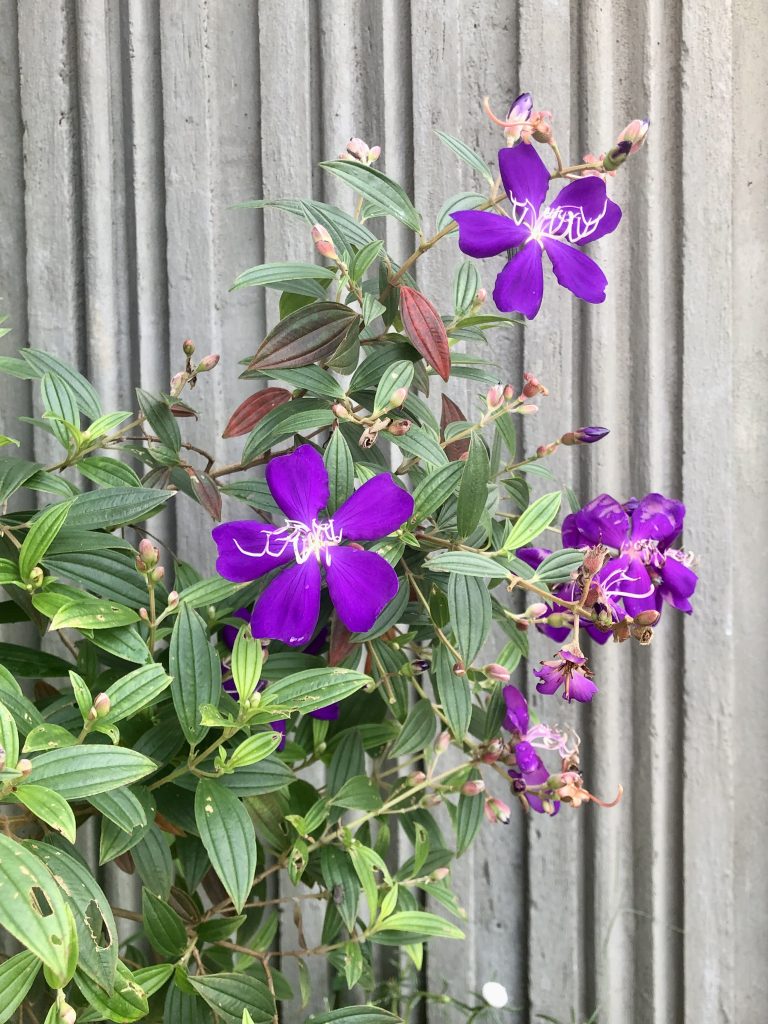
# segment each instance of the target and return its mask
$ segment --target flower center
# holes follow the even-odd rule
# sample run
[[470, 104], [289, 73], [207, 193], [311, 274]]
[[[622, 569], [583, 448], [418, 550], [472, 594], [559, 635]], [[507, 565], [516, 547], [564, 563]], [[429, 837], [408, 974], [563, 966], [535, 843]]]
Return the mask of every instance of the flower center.
[[510, 195], [509, 197], [512, 208], [511, 215], [512, 219], [518, 226], [523, 225], [530, 229], [529, 241], [533, 240], [542, 245], [542, 239], [549, 237], [579, 245], [595, 231], [607, 212], [607, 196], [600, 212], [594, 217], [587, 217], [582, 207], [565, 205], [544, 208], [537, 214], [530, 200], [521, 201]]
[[236, 545], [241, 554], [251, 557], [269, 556], [278, 558], [283, 556], [292, 547], [295, 560], [298, 564], [303, 564], [314, 556], [319, 562], [324, 557], [327, 565], [331, 560], [330, 549], [342, 542], [342, 530], [336, 531], [333, 519], [319, 521], [314, 518], [309, 525], [300, 521], [287, 519], [283, 527], [265, 534], [263, 548], [253, 551], [244, 549], [235, 539]]

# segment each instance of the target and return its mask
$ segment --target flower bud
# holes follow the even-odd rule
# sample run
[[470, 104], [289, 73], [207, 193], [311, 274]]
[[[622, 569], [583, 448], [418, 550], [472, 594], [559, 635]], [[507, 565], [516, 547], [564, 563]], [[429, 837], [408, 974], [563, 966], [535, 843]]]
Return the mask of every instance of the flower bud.
[[553, 442], [536, 447], [536, 453], [539, 458], [546, 457], [554, 452], [558, 446], [558, 442]]
[[184, 354], [187, 356], [192, 356], [195, 351], [195, 346], [194, 342], [190, 339], [185, 339], [182, 346]]
[[345, 419], [349, 418], [349, 412], [345, 406], [342, 403], [338, 402], [331, 405], [331, 410], [337, 419]]
[[574, 430], [563, 435], [560, 440], [562, 444], [569, 446], [584, 444], [590, 444], [598, 442], [611, 431], [607, 428], [596, 426], [589, 426]]
[[452, 667], [452, 671], [454, 675], [460, 676], [464, 676], [466, 673], [466, 668], [462, 662], [456, 662]]
[[603, 566], [609, 554], [609, 550], [605, 545], [597, 544], [587, 549], [584, 556], [583, 563], [583, 567], [586, 574], [591, 577], [595, 575]]
[[524, 92], [513, 101], [507, 113], [506, 120], [509, 126], [504, 128], [504, 133], [508, 145], [512, 145], [519, 140], [524, 128], [524, 123], [529, 121], [532, 112], [533, 102], [532, 93]]
[[534, 414], [538, 412], [538, 407], [533, 404], [526, 404], [519, 407], [515, 410], [518, 414], [525, 415], [530, 415]]
[[401, 406], [408, 396], [408, 389], [404, 387], [400, 387], [393, 392], [388, 404], [390, 408], [395, 408]]
[[30, 571], [29, 580], [30, 586], [34, 589], [39, 589], [43, 582], [44, 578], [44, 571], [40, 566], [36, 566]]
[[491, 764], [498, 760], [502, 754], [504, 749], [504, 745], [500, 738], [495, 738], [486, 744], [481, 758], [484, 763]]
[[407, 433], [411, 429], [412, 423], [409, 419], [400, 419], [392, 422], [387, 429], [387, 432], [395, 436], [401, 436]]
[[147, 538], [142, 538], [138, 545], [138, 549], [141, 560], [147, 568], [151, 568], [156, 565], [160, 554], [159, 549], [153, 545], [151, 541]]
[[450, 873], [450, 869], [447, 867], [442, 867], [434, 870], [430, 876], [431, 880], [436, 881], [441, 881], [448, 877]]
[[68, 1003], [63, 1001], [57, 1005], [58, 1019], [59, 1024], [76, 1024], [77, 1017], [75, 1009]]
[[184, 372], [179, 372], [172, 377], [170, 383], [170, 395], [175, 398], [182, 390], [188, 379], [188, 374]]
[[31, 774], [33, 766], [31, 761], [27, 758], [20, 758], [16, 765], [16, 770], [25, 778]]
[[493, 411], [502, 405], [504, 400], [504, 390], [500, 383], [489, 388], [486, 397], [486, 404], [489, 411]]
[[515, 391], [511, 384], [507, 384], [504, 388], [503, 392], [503, 396], [506, 401], [511, 401], [515, 396]]
[[165, 570], [163, 566], [158, 566], [150, 571], [149, 576], [150, 580], [154, 583], [158, 583], [164, 578], [165, 574]]
[[173, 590], [168, 594], [167, 605], [168, 609], [173, 610], [178, 606], [180, 598], [177, 591]]
[[484, 811], [485, 815], [488, 821], [492, 823], [500, 822], [506, 825], [509, 821], [511, 816], [511, 809], [505, 802], [493, 797], [485, 799]]
[[483, 305], [487, 299], [487, 290], [484, 288], [480, 288], [476, 293], [474, 301], [474, 305], [479, 306]]
[[409, 774], [408, 779], [409, 784], [413, 786], [418, 785], [426, 781], [426, 774], [422, 771], [414, 771]]
[[491, 679], [504, 682], [505, 683], [509, 682], [511, 675], [508, 669], [498, 663], [490, 663], [484, 667], [485, 674]]
[[633, 621], [634, 625], [642, 627], [653, 626], [658, 622], [660, 615], [658, 611], [650, 609], [642, 612], [635, 616]]
[[362, 140], [356, 137], [352, 137], [348, 142], [346, 148], [346, 152], [355, 159], [361, 162], [365, 162], [369, 159], [370, 151], [368, 145]]
[[439, 794], [433, 793], [428, 795], [424, 798], [422, 802], [424, 806], [428, 807], [432, 807], [440, 805], [443, 801], [443, 798]]
[[323, 225], [317, 223], [312, 226], [311, 232], [311, 236], [317, 252], [324, 257], [333, 260], [337, 260], [338, 256], [332, 239], [329, 232]]
[[209, 354], [202, 359], [198, 365], [195, 372], [199, 374], [213, 370], [218, 364], [220, 360], [220, 354]]
[[647, 119], [635, 119], [627, 125], [625, 129], [618, 135], [617, 143], [629, 142], [631, 146], [629, 151], [629, 155], [636, 153], [643, 144], [648, 133], [651, 122]]
[[530, 398], [540, 393], [545, 396], [549, 396], [549, 391], [538, 379], [535, 375], [529, 372], [523, 373], [524, 385], [522, 391], [522, 396]]
[[546, 615], [548, 611], [548, 608], [546, 604], [542, 602], [535, 602], [527, 607], [525, 613], [526, 617], [533, 619], [537, 619]]
[[470, 780], [464, 783], [461, 789], [461, 793], [466, 796], [476, 796], [485, 791], [485, 781], [481, 780]]
[[450, 745], [451, 739], [451, 735], [448, 731], [444, 730], [438, 735], [434, 745], [436, 751], [441, 753], [447, 750]]
[[369, 148], [368, 157], [368, 163], [371, 164], [378, 160], [381, 154], [381, 147], [377, 145]]
[[105, 717], [110, 713], [111, 705], [110, 699], [106, 693], [100, 692], [94, 699], [93, 708], [96, 712], [97, 717], [101, 718]]
[[611, 171], [615, 170], [623, 164], [629, 156], [631, 149], [631, 143], [628, 141], [621, 141], [605, 155], [603, 163], [606, 170]]
[[142, 621], [149, 621], [149, 613], [145, 607], [140, 607], [138, 611], [139, 616]]

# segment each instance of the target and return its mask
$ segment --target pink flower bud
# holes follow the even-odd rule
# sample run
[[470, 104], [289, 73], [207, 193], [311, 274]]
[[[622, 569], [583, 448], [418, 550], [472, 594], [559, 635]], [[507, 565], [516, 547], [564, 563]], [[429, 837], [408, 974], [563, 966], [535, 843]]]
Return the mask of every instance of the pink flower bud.
[[503, 392], [503, 396], [505, 401], [509, 401], [515, 398], [515, 391], [511, 384], [507, 384], [504, 388]]
[[547, 614], [548, 609], [546, 604], [542, 602], [535, 602], [526, 608], [526, 616], [531, 619], [537, 619]]
[[16, 765], [16, 769], [23, 777], [27, 777], [31, 774], [33, 766], [31, 761], [27, 758], [20, 758]]
[[213, 370], [218, 364], [220, 360], [220, 354], [209, 354], [201, 360], [196, 369], [196, 373], [204, 373]]
[[370, 151], [368, 146], [364, 141], [357, 137], [353, 137], [348, 141], [346, 148], [346, 152], [355, 159], [361, 162], [366, 162], [369, 156]]
[[635, 616], [633, 621], [636, 626], [646, 627], [655, 625], [660, 617], [659, 612], [655, 610], [646, 610]]
[[194, 354], [195, 350], [195, 346], [194, 342], [190, 339], [185, 339], [182, 346], [183, 351], [186, 356], [190, 356]]
[[389, 407], [393, 408], [401, 406], [408, 396], [408, 389], [404, 387], [400, 387], [394, 391], [390, 399]]
[[480, 288], [477, 292], [475, 298], [475, 304], [479, 306], [485, 303], [487, 299], [487, 290], [484, 288]]
[[500, 822], [506, 825], [509, 821], [511, 816], [511, 809], [506, 803], [494, 797], [486, 799], [484, 807], [484, 812], [488, 821], [492, 823]]
[[318, 223], [311, 228], [311, 236], [317, 252], [322, 256], [329, 259], [337, 260], [337, 253], [334, 244], [330, 235], [326, 228], [322, 225]]
[[331, 410], [337, 419], [345, 419], [349, 418], [349, 413], [345, 406], [341, 403], [337, 402], [331, 406]]
[[451, 736], [449, 732], [444, 729], [438, 736], [435, 742], [435, 750], [438, 752], [443, 752], [447, 750], [450, 745], [451, 740]]
[[149, 576], [150, 580], [155, 583], [159, 583], [163, 579], [165, 575], [165, 570], [163, 566], [158, 566], [150, 571]]
[[485, 791], [485, 782], [482, 780], [470, 780], [465, 782], [461, 788], [461, 793], [466, 796], [476, 796]]
[[617, 143], [629, 142], [631, 146], [629, 152], [630, 156], [637, 152], [644, 142], [647, 136], [650, 125], [650, 121], [646, 119], [635, 119], [627, 125], [618, 137]]
[[69, 1004], [65, 1002], [58, 1008], [59, 1017], [61, 1024], [76, 1024], [77, 1017], [75, 1009]]
[[109, 714], [111, 707], [110, 699], [106, 693], [101, 692], [94, 698], [93, 707], [98, 718], [102, 718]]
[[442, 867], [434, 870], [430, 876], [433, 881], [441, 881], [448, 877], [450, 873], [450, 869], [447, 867]]
[[371, 164], [378, 160], [381, 154], [381, 147], [377, 145], [370, 148], [368, 155], [368, 163]]
[[500, 739], [496, 738], [486, 744], [481, 758], [484, 764], [491, 764], [497, 761], [503, 752], [504, 746]]
[[139, 616], [142, 621], [149, 621], [149, 614], [146, 607], [141, 607], [138, 611]]
[[485, 666], [484, 670], [487, 676], [494, 680], [505, 682], [509, 682], [511, 676], [509, 671], [502, 665], [498, 663], [491, 663]]
[[412, 423], [410, 420], [406, 419], [394, 420], [387, 429], [387, 432], [395, 436], [401, 436], [407, 433], [411, 429]]
[[519, 407], [515, 410], [518, 414], [525, 415], [529, 415], [534, 414], [538, 412], [538, 406], [531, 404], [526, 404]]
[[173, 589], [168, 595], [167, 603], [167, 607], [172, 610], [178, 606], [180, 598], [178, 592]]
[[409, 784], [414, 786], [422, 783], [427, 780], [426, 774], [422, 771], [414, 771], [409, 774], [408, 779]]
[[462, 662], [457, 662], [453, 664], [452, 670], [453, 674], [459, 676], [464, 676], [466, 673], [466, 668]]
[[158, 561], [160, 552], [148, 538], [142, 538], [138, 546], [139, 553], [142, 561], [147, 568], [153, 567]]
[[498, 408], [503, 403], [504, 397], [504, 390], [500, 383], [489, 388], [486, 397], [486, 404], [489, 411], [492, 411]]

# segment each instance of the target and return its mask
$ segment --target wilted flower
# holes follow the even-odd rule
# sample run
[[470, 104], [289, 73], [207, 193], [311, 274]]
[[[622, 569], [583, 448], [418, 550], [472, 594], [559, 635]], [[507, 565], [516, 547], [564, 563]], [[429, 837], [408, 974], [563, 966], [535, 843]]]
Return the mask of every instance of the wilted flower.
[[273, 497], [286, 518], [282, 527], [249, 520], [220, 524], [211, 533], [218, 547], [217, 572], [233, 582], [249, 582], [277, 569], [283, 570], [264, 588], [253, 609], [250, 626], [254, 637], [276, 639], [292, 646], [302, 646], [310, 640], [318, 620], [323, 566], [330, 597], [343, 624], [352, 632], [369, 630], [382, 610], [397, 594], [398, 580], [396, 572], [381, 555], [342, 541], [374, 541], [398, 529], [413, 514], [413, 498], [396, 484], [389, 474], [380, 474], [365, 482], [331, 517], [320, 516], [329, 498], [328, 474], [321, 456], [311, 445], [302, 445], [294, 453], [272, 459], [266, 468], [266, 478]]
[[525, 800], [528, 806], [537, 813], [546, 813], [553, 816], [559, 809], [559, 802], [553, 798], [547, 799], [541, 792], [550, 777], [550, 773], [529, 741], [521, 741], [515, 747], [515, 757], [518, 769], [511, 769], [508, 774], [513, 781], [512, 787], [514, 792]]
[[607, 279], [598, 265], [578, 248], [609, 234], [617, 227], [621, 217], [620, 207], [607, 197], [604, 181], [596, 177], [584, 177], [568, 183], [548, 207], [542, 208], [551, 175], [534, 147], [521, 145], [499, 151], [499, 166], [504, 186], [512, 204], [512, 216], [508, 217], [486, 211], [471, 210], [459, 211], [451, 215], [459, 226], [459, 248], [468, 255], [477, 258], [488, 258], [512, 249], [518, 249], [495, 280], [494, 301], [500, 311], [516, 311], [531, 319], [538, 314], [543, 295], [542, 251], [546, 251], [558, 282], [578, 297], [592, 303], [604, 302]]

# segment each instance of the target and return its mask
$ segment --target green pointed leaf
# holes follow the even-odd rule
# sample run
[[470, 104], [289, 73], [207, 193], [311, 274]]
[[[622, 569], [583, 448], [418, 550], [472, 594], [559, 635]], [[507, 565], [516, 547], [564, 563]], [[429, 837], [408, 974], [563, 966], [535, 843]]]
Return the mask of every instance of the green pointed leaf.
[[326, 888], [333, 893], [333, 901], [348, 930], [353, 932], [356, 922], [360, 888], [356, 872], [347, 853], [338, 847], [324, 846], [320, 852], [321, 871]]
[[393, 403], [392, 399], [395, 392], [402, 388], [407, 390], [410, 386], [414, 375], [414, 364], [408, 360], [399, 360], [389, 365], [385, 373], [381, 378], [377, 388], [372, 412], [372, 416], [381, 416], [393, 406], [402, 403]]
[[263, 659], [263, 650], [260, 641], [251, 637], [250, 626], [246, 624], [239, 629], [233, 649], [231, 660], [231, 668], [233, 679], [241, 704], [245, 704], [254, 692], [261, 678]]
[[460, 140], [443, 131], [436, 130], [435, 133], [442, 143], [448, 148], [475, 172], [492, 185], [494, 184], [493, 174], [485, 162], [464, 143]]
[[446, 227], [454, 224], [450, 216], [458, 211], [477, 209], [488, 206], [488, 197], [476, 192], [461, 192], [451, 196], [444, 202], [435, 219], [435, 227], [437, 231], [441, 231]]
[[484, 511], [488, 495], [488, 485], [490, 473], [490, 462], [487, 449], [478, 432], [471, 434], [468, 456], [465, 463], [458, 495], [457, 512], [457, 526], [460, 537], [468, 537], [477, 526]]
[[465, 667], [470, 667], [479, 653], [489, 633], [492, 621], [492, 610], [491, 597], [485, 581], [478, 577], [453, 573], [448, 579], [448, 597], [450, 617], [453, 630]]
[[40, 378], [47, 373], [54, 374], [63, 380], [75, 395], [80, 410], [91, 420], [97, 419], [102, 413], [99, 397], [93, 385], [80, 373], [51, 353], [33, 348], [21, 349], [20, 354], [24, 361], [30, 368], [34, 377]]
[[464, 934], [459, 928], [437, 915], [420, 911], [401, 911], [393, 914], [375, 925], [370, 935], [371, 940], [377, 943], [391, 945], [402, 945], [406, 943], [421, 942], [434, 937], [464, 939]]
[[489, 557], [471, 552], [460, 552], [446, 551], [427, 558], [425, 562], [425, 567], [434, 572], [445, 572], [496, 579], [509, 578], [510, 570]]
[[3, 701], [4, 692], [0, 688], [0, 745], [5, 755], [5, 766], [10, 769], [15, 768], [19, 758], [19, 739], [18, 730], [12, 714]]
[[341, 431], [337, 428], [332, 434], [323, 457], [329, 480], [329, 500], [327, 504], [328, 510], [332, 515], [351, 494], [354, 489], [354, 463], [350, 449]]
[[394, 757], [408, 755], [424, 749], [432, 740], [435, 734], [436, 718], [430, 702], [422, 699], [416, 702], [411, 709], [395, 742], [391, 748], [390, 755]]
[[157, 489], [129, 487], [110, 487], [83, 493], [74, 499], [67, 520], [67, 527], [93, 530], [102, 529], [113, 529], [118, 526], [126, 525], [146, 519], [158, 511], [174, 496], [176, 492]]
[[116, 458], [104, 456], [92, 456], [78, 462], [77, 466], [83, 476], [102, 487], [120, 487], [124, 486], [141, 487], [141, 481], [135, 472], [130, 466]]
[[134, 610], [113, 601], [107, 601], [83, 597], [83, 599], [67, 602], [53, 616], [49, 628], [54, 631], [69, 628], [88, 630], [112, 629], [139, 621], [139, 616]]
[[144, 416], [163, 445], [173, 452], [178, 452], [181, 444], [181, 435], [178, 423], [169, 406], [161, 396], [154, 395], [138, 387], [136, 393], [139, 406]]
[[[475, 837], [483, 821], [485, 800], [483, 793], [470, 796], [463, 793], [459, 797], [455, 821], [456, 835], [456, 857], [460, 856], [468, 849]], [[474, 768], [469, 776], [469, 780], [477, 780], [482, 777]]]
[[233, 751], [227, 761], [227, 767], [232, 768], [240, 768], [260, 762], [273, 753], [282, 740], [281, 733], [271, 730], [268, 732], [255, 734], [242, 741]]
[[185, 927], [181, 918], [172, 907], [145, 888], [142, 894], [142, 913], [145, 932], [150, 942], [160, 955], [175, 960], [181, 956], [187, 944], [187, 936]]
[[278, 708], [282, 711], [300, 711], [304, 714], [320, 709], [347, 697], [372, 681], [369, 676], [349, 669], [329, 667], [295, 673], [271, 684], [263, 695], [260, 707], [261, 711]]
[[503, 552], [512, 553], [518, 548], [527, 546], [543, 532], [556, 518], [560, 510], [562, 494], [559, 490], [542, 496], [531, 504], [521, 515], [514, 525], [503, 546]]
[[31, 987], [39, 971], [41, 963], [37, 956], [30, 952], [25, 950], [11, 957], [0, 965], [0, 1024], [7, 1024]]
[[420, 228], [420, 217], [407, 195], [401, 187], [381, 172], [368, 165], [346, 160], [320, 162], [320, 166], [337, 176], [346, 184], [370, 201], [384, 213], [393, 216], [412, 230], [417, 232]]
[[19, 553], [19, 569], [22, 579], [29, 580], [31, 571], [35, 568], [48, 550], [65, 521], [72, 506], [73, 501], [66, 501], [46, 508], [34, 519], [28, 531]]
[[543, 560], [531, 578], [531, 582], [543, 583], [549, 586], [569, 580], [573, 572], [580, 568], [584, 559], [584, 553], [581, 549], [567, 548], [554, 552]]
[[253, 823], [243, 804], [230, 790], [213, 780], [200, 779], [195, 797], [195, 816], [201, 839], [215, 871], [233, 902], [236, 912], [240, 912], [249, 895], [256, 869], [256, 841]]
[[76, 836], [76, 821], [73, 811], [65, 799], [53, 791], [42, 786], [29, 783], [16, 789], [15, 799], [30, 810], [37, 817], [66, 838], [69, 842], [74, 843]]
[[452, 658], [446, 648], [441, 644], [433, 649], [433, 669], [437, 695], [453, 736], [458, 739], [464, 739], [468, 732], [472, 710], [470, 686], [466, 676], [458, 676], [453, 672]]
[[414, 509], [413, 520], [416, 524], [426, 517], [430, 516], [454, 494], [462, 476], [464, 467], [462, 462], [449, 462], [432, 471], [419, 483], [414, 492]]
[[131, 718], [143, 709], [156, 703], [160, 696], [171, 683], [171, 679], [164, 671], [161, 665], [152, 663], [136, 669], [115, 682], [105, 692], [110, 701], [110, 711], [100, 720], [101, 724], [114, 724], [126, 718]]
[[179, 610], [170, 641], [169, 670], [172, 677], [171, 693], [182, 730], [191, 745], [197, 745], [208, 730], [201, 724], [200, 706], [206, 704], [217, 708], [221, 693], [221, 664], [213, 645], [209, 642], [208, 631], [202, 619], [187, 603], [182, 602]]
[[329, 425], [334, 422], [335, 417], [327, 401], [315, 399], [293, 399], [291, 402], [278, 406], [266, 414], [251, 432], [246, 441], [241, 458], [245, 461], [258, 456], [278, 442], [296, 433], [303, 434]]
[[344, 1007], [336, 1010], [309, 1017], [304, 1024], [403, 1024], [402, 1018], [379, 1007], [371, 1005], [357, 1005]]
[[[297, 262], [278, 262], [259, 265], [244, 271], [237, 277], [230, 290], [234, 291], [244, 287], [262, 286], [267, 287], [279, 287], [281, 291], [290, 291], [296, 294], [309, 295], [313, 297], [322, 297], [325, 288], [318, 287], [318, 283], [326, 286], [334, 279], [336, 271], [322, 265]], [[301, 286], [309, 284], [309, 288]]]
[[332, 799], [334, 805], [340, 807], [370, 811], [378, 810], [384, 803], [378, 789], [372, 779], [365, 775], [351, 777], [344, 783]]
[[[154, 761], [130, 749], [103, 744], [88, 744], [53, 750], [35, 755], [32, 759], [32, 772], [29, 778], [29, 783], [46, 786], [68, 800], [78, 800], [130, 784], [154, 772], [157, 767]], [[19, 789], [27, 784], [27, 780], [22, 780]]]
[[75, 982], [89, 1005], [100, 1013], [105, 1018], [118, 1024], [130, 1024], [147, 1016], [149, 1009], [146, 993], [139, 985], [131, 972], [122, 962], [118, 960], [114, 989], [111, 995], [107, 995], [85, 972], [78, 971], [75, 976]]

